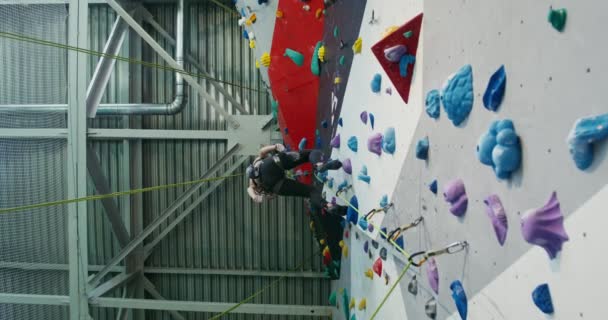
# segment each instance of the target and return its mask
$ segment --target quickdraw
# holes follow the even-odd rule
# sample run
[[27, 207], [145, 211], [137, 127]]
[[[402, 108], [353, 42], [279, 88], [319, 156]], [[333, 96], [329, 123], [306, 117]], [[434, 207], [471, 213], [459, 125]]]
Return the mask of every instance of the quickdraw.
[[[461, 241], [459, 242], [455, 242], [441, 249], [433, 251], [422, 251], [412, 254], [408, 259], [411, 264], [417, 267], [422, 266], [428, 259], [428, 258], [445, 254], [454, 254], [462, 251], [468, 248], [468, 243], [465, 241]], [[421, 257], [420, 260], [416, 261], [415, 260], [416, 257]]]

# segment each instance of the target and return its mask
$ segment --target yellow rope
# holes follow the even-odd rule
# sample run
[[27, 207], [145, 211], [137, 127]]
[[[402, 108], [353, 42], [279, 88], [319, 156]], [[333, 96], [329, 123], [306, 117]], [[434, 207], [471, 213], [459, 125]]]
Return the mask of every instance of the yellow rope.
[[185, 186], [194, 184], [214, 181], [243, 176], [243, 173], [209, 178], [162, 185], [116, 192], [106, 194], [94, 195], [71, 199], [66, 199], [54, 201], [33, 204], [9, 208], [4, 208], [0, 209], [0, 214], [5, 214], [32, 209], [62, 205], [79, 202], [97, 200], [141, 193]]

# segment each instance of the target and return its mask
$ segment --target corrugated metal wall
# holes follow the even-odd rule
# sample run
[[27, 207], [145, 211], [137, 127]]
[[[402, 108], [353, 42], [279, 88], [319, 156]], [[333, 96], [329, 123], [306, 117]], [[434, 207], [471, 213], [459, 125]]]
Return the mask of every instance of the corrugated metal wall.
[[[281, 199], [259, 206], [250, 201], [245, 192], [246, 179], [238, 178], [225, 182], [161, 242], [146, 262], [147, 267], [202, 268], [206, 269], [284, 271], [296, 266], [316, 251], [301, 200]], [[255, 66], [254, 60], [237, 24], [237, 18], [211, 2], [193, 3], [187, 9], [186, 31], [186, 49], [209, 71], [222, 80], [238, 83], [258, 89], [264, 88]], [[143, 185], [150, 186], [188, 180], [198, 177], [226, 151], [226, 142], [210, 141], [143, 141]], [[274, 279], [240, 276], [147, 274], [165, 298], [173, 300], [232, 302], [240, 301]], [[141, 87], [135, 87], [138, 75], [129, 75], [127, 66], [119, 62], [104, 102], [125, 102], [130, 94], [124, 90], [141, 90], [145, 102], [163, 103], [173, 99], [174, 75], [170, 72], [143, 67]], [[225, 122], [193, 90], [188, 89], [189, 104], [181, 114], [174, 116], [143, 117], [142, 127], [148, 129], [162, 129], [219, 130], [225, 129]], [[256, 299], [252, 303], [324, 305], [329, 292], [329, 279], [291, 278], [281, 282]], [[99, 203], [90, 204], [89, 255], [90, 264], [103, 264], [116, 254], [119, 248]], [[120, 190], [120, 177], [128, 172], [124, 165], [122, 142], [96, 142], [92, 143], [98, 153], [113, 190]], [[115, 18], [113, 11], [104, 5], [91, 6], [90, 16], [91, 48], [101, 50]], [[149, 224], [165, 208], [180, 195], [183, 189], [173, 189], [144, 195], [144, 223]], [[268, 114], [270, 110], [267, 94], [244, 89], [234, 89], [239, 97], [245, 99], [252, 113]], [[146, 5], [156, 19], [171, 35], [174, 31], [175, 5]], [[123, 127], [128, 123], [123, 119], [92, 120], [91, 127]], [[320, 260], [316, 257], [302, 267], [302, 271], [321, 271]], [[143, 59], [163, 64], [162, 60], [144, 44]], [[225, 319], [286, 319], [289, 317], [268, 317], [232, 315]], [[168, 312], [146, 312], [146, 319], [169, 319]], [[98, 318], [111, 318], [114, 310], [94, 310]], [[206, 319], [211, 315], [190, 313], [187, 318]], [[158, 36], [158, 40], [170, 53], [174, 49]], [[120, 54], [129, 55], [127, 43]], [[215, 94], [211, 86], [207, 85], [210, 94]], [[96, 60], [91, 61], [92, 70]]]

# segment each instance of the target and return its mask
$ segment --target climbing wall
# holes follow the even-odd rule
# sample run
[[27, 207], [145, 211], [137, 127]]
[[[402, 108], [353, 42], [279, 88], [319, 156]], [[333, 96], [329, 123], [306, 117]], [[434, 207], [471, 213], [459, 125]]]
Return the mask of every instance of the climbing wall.
[[[608, 5], [601, 2], [468, 0], [464, 1], [425, 1], [424, 6], [424, 92], [442, 88], [447, 78], [468, 63], [472, 66], [474, 103], [469, 116], [457, 127], [450, 121], [442, 104], [440, 118], [435, 120], [423, 114], [414, 135], [414, 142], [428, 135], [430, 148], [427, 162], [416, 159], [411, 145], [394, 194], [396, 214], [383, 221], [388, 229], [408, 223], [422, 214], [425, 223], [406, 233], [406, 248], [412, 251], [440, 248], [452, 242], [466, 240], [470, 248], [465, 252], [437, 257], [439, 274], [438, 319], [459, 319], [449, 287], [453, 280], [461, 280], [468, 296], [469, 319], [545, 319], [533, 303], [531, 293], [539, 284], [548, 283], [555, 308], [554, 319], [600, 319], [601, 294], [597, 294], [597, 277], [608, 262], [594, 253], [597, 245], [606, 241], [597, 226], [605, 220], [599, 208], [606, 205], [605, 190], [599, 193], [608, 180], [608, 162], [605, 158], [606, 144], [596, 143], [593, 162], [587, 170], [579, 171], [571, 157], [566, 139], [577, 118], [606, 113], [608, 109], [604, 102], [602, 76], [608, 68], [605, 58], [608, 48], [596, 40], [604, 26], [602, 16]], [[521, 167], [507, 180], [498, 180], [491, 167], [481, 164], [476, 155], [477, 140], [487, 132], [493, 120], [511, 119], [520, 138], [522, 155]], [[522, 235], [521, 218], [527, 210], [544, 207], [555, 190], [565, 219], [565, 229], [570, 239], [553, 261], [544, 250], [525, 241]], [[507, 81], [504, 99], [496, 113], [485, 109], [482, 100], [489, 78], [502, 64], [505, 68]], [[491, 194], [498, 195], [504, 207], [508, 223], [508, 231], [503, 247], [498, 242], [483, 200]], [[449, 212], [450, 205], [442, 197], [443, 186], [457, 177], [464, 182], [469, 206], [461, 219]], [[400, 284], [409, 319], [426, 319], [424, 304], [429, 298], [428, 292], [414, 296], [407, 293], [408, 278]], [[560, 33], [546, 19], [551, 5], [555, 8], [567, 8], [567, 23]], [[428, 183], [438, 180], [439, 192], [437, 196], [429, 191]], [[419, 286], [428, 286], [425, 269], [418, 279]]]

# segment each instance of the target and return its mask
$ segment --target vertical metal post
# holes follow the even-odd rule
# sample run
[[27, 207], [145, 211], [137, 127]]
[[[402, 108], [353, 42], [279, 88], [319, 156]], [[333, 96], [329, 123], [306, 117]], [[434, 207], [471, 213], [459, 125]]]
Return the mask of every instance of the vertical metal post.
[[[86, 87], [81, 84], [86, 83], [86, 75], [87, 57], [74, 51], [68, 51], [68, 148], [67, 181], [69, 198], [81, 197], [86, 196], [87, 177], [86, 156], [86, 111], [84, 107], [86, 100]], [[70, 319], [89, 319], [87, 285], [88, 268], [87, 235], [87, 207], [85, 202], [68, 205], [68, 224], [70, 311]], [[88, 47], [88, 1], [69, 0], [68, 45], [84, 48]]]

